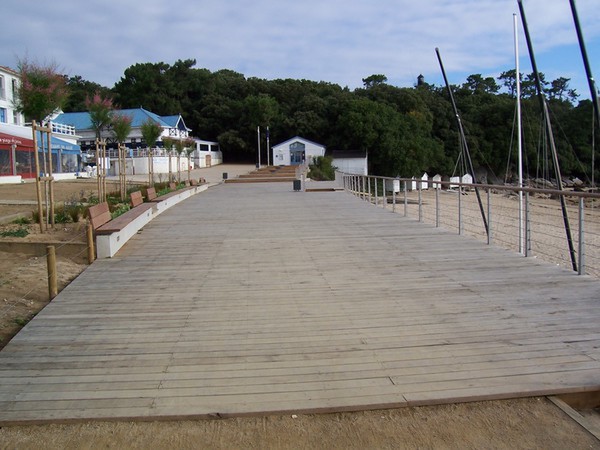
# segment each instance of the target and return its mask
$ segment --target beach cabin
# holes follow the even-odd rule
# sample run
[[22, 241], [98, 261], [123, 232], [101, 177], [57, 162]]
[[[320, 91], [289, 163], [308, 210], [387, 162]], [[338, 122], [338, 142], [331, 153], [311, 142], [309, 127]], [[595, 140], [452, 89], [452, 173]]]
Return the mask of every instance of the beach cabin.
[[313, 159], [320, 156], [325, 156], [326, 147], [322, 145], [303, 138], [298, 136], [296, 136], [272, 147], [273, 165], [293, 165], [310, 164]]
[[424, 173], [421, 177], [421, 189], [424, 190], [428, 190], [429, 188], [429, 177], [427, 173]]
[[[464, 184], [473, 184], [473, 177], [469, 174], [467, 173], [461, 177], [461, 182]], [[467, 187], [462, 187], [465, 189], [471, 189], [473, 188]]]
[[432, 177], [432, 187], [435, 189], [441, 189], [442, 187], [441, 180], [442, 182], [442, 176], [439, 174], [437, 174]]
[[450, 182], [449, 189], [457, 189], [459, 186], [458, 182], [459, 184], [461, 181], [461, 177], [459, 176], [452, 176], [454, 177], [450, 177]]
[[332, 162], [333, 166], [337, 168], [338, 171], [350, 174], [364, 175], [368, 175], [368, 156], [367, 151], [361, 150], [334, 150], [331, 152]]

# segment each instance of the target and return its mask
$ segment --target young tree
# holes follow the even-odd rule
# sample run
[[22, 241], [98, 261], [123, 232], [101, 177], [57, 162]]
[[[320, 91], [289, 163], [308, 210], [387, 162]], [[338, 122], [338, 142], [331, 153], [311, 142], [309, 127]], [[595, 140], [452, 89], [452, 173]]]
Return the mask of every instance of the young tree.
[[132, 117], [124, 114], [115, 114], [112, 119], [112, 132], [118, 144], [119, 162], [119, 171], [120, 187], [121, 201], [124, 201], [126, 197], [126, 167], [125, 152], [126, 148], [123, 144], [131, 131], [132, 125]]
[[86, 97], [85, 104], [90, 116], [90, 120], [92, 128], [93, 129], [98, 140], [102, 139], [102, 133], [112, 124], [113, 106], [112, 100], [96, 91], [92, 96]]
[[111, 100], [97, 91], [92, 95], [85, 98], [85, 106], [89, 113], [91, 126], [95, 133], [96, 139], [96, 165], [98, 181], [98, 198], [102, 201], [106, 201], [106, 156], [105, 152], [106, 148], [106, 141], [102, 139], [103, 132], [110, 126], [112, 121], [113, 105]]
[[[68, 90], [65, 83], [65, 78], [57, 73], [57, 67], [55, 63], [46, 66], [42, 66], [24, 59], [18, 61], [18, 67], [20, 82], [17, 87], [17, 95], [14, 101], [15, 110], [24, 114], [27, 119], [34, 121], [33, 134], [33, 141], [37, 142], [36, 136], [35, 121], [42, 123], [55, 111], [61, 108], [68, 96]], [[40, 229], [43, 233], [43, 212], [40, 181], [40, 166], [37, 148], [35, 149], [36, 183]], [[49, 181], [49, 200], [46, 196], [46, 224], [50, 223], [54, 226], [53, 182]], [[48, 170], [52, 173], [52, 155], [50, 147], [48, 153]], [[44, 158], [44, 167], [46, 163]]]
[[64, 77], [58, 73], [57, 65], [54, 62], [46, 66], [42, 66], [26, 60], [18, 60], [18, 70], [21, 81], [17, 89], [17, 96], [15, 100], [15, 106], [18, 111], [24, 114], [27, 119], [41, 122], [56, 110], [61, 108], [65, 102], [68, 96], [68, 89]]
[[141, 126], [141, 130], [142, 136], [146, 144], [148, 152], [149, 186], [153, 185], [154, 181], [153, 166], [153, 152], [152, 148], [156, 145], [156, 142], [162, 133], [163, 129], [159, 124], [152, 119], [148, 118]]
[[190, 181], [191, 177], [191, 173], [192, 163], [191, 158], [194, 151], [196, 150], [195, 143], [194, 139], [189, 138], [185, 140], [185, 152], [188, 159], [188, 181]]
[[177, 140], [171, 137], [164, 137], [162, 140], [164, 147], [165, 150], [169, 159], [169, 177], [168, 175], [169, 182], [173, 181], [171, 153], [175, 145]]

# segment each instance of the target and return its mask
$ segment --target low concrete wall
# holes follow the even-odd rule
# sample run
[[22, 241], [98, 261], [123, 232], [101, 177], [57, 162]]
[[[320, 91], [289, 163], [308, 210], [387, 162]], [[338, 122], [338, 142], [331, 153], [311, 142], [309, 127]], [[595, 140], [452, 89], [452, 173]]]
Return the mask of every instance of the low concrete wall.
[[134, 220], [120, 231], [105, 235], [96, 235], [96, 249], [98, 258], [112, 258], [122, 247], [131, 238], [142, 228], [154, 218], [169, 208], [182, 201], [196, 194], [208, 190], [209, 184], [179, 190], [173, 195], [159, 202], [156, 202], [156, 206]]

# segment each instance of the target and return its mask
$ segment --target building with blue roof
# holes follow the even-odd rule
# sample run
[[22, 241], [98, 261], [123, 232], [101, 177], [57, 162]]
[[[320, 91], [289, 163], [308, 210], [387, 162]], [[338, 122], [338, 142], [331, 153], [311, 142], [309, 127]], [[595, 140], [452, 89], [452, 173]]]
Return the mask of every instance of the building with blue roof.
[[[167, 137], [178, 139], [186, 139], [190, 137], [191, 130], [186, 125], [181, 115], [160, 116], [141, 107], [140, 108], [130, 109], [113, 110], [113, 114], [119, 115], [128, 116], [132, 119], [132, 128], [128, 137], [124, 143], [127, 147], [132, 149], [141, 148], [146, 148], [147, 144], [143, 140], [141, 129], [144, 122], [150, 120], [156, 123], [163, 128], [163, 132], [156, 143], [150, 143], [151, 147], [162, 147], [162, 138]], [[75, 128], [77, 136], [80, 136], [78, 143], [83, 151], [95, 149], [95, 145], [96, 135], [92, 125], [89, 112], [74, 112], [66, 113], [62, 112], [53, 118], [53, 122], [71, 126]], [[117, 144], [110, 129], [108, 129], [103, 132], [102, 138], [106, 140], [108, 148], [116, 148]]]

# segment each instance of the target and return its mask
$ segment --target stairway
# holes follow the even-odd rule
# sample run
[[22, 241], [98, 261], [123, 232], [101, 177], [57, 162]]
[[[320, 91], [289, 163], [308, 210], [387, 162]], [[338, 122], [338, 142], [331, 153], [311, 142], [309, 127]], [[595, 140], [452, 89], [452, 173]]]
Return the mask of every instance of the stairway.
[[225, 180], [225, 183], [247, 183], [270, 182], [289, 182], [297, 179], [297, 171], [299, 174], [303, 166], [266, 166], [256, 170], [248, 174], [244, 174], [234, 178]]

